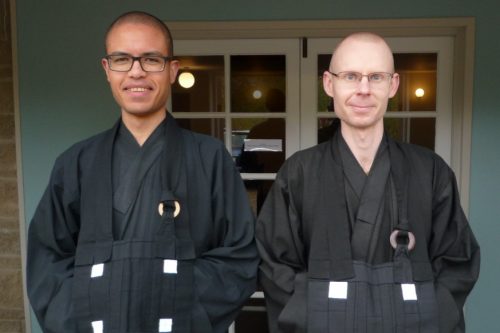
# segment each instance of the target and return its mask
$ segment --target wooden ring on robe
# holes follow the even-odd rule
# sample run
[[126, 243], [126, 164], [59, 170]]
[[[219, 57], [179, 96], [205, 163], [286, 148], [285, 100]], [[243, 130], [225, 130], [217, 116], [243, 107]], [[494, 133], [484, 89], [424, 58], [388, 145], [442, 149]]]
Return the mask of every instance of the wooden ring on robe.
[[[412, 232], [408, 232], [407, 234], [408, 238], [408, 250], [411, 251], [415, 246], [416, 242], [415, 237]], [[396, 249], [397, 245], [397, 238], [400, 230], [395, 230], [391, 233], [390, 238], [390, 243], [393, 248]]]
[[[178, 216], [180, 212], [180, 205], [178, 201], [176, 200], [175, 199], [174, 204], [175, 208], [173, 216], [174, 218]], [[164, 205], [161, 201], [158, 207], [158, 211], [161, 217], [162, 216], [163, 216], [164, 209]]]

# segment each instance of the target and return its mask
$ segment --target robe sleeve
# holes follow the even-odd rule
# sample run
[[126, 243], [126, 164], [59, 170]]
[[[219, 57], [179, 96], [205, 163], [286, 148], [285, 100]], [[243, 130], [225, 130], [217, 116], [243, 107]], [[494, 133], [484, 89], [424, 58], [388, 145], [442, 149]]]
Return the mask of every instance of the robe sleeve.
[[[212, 325], [213, 332], [225, 332], [227, 328], [236, 317], [243, 304], [256, 289], [257, 271], [259, 259], [255, 244], [254, 233], [254, 216], [249, 204], [249, 200], [241, 178], [224, 146], [219, 149], [216, 166], [211, 170], [212, 184], [212, 205], [213, 223], [215, 230], [213, 234], [215, 246], [205, 251], [195, 261], [195, 277], [198, 301], [202, 308], [194, 311], [199, 315], [201, 310], [207, 315]], [[195, 327], [194, 332], [207, 330]]]
[[[280, 170], [259, 215], [256, 228], [257, 246], [262, 259], [259, 269], [260, 282], [265, 293], [267, 310], [270, 332], [291, 332], [286, 323], [301, 323], [305, 325], [306, 319], [305, 303], [306, 299], [305, 289], [306, 281], [306, 262], [301, 225], [301, 216], [298, 201], [292, 196], [302, 193], [298, 180], [302, 179], [302, 173], [295, 160], [290, 158]], [[278, 317], [280, 322], [280, 328], [278, 328]]]
[[44, 332], [76, 332], [75, 322], [70, 319], [72, 310], [71, 303], [71, 290], [77, 235], [79, 227], [78, 195], [76, 190], [78, 186], [68, 169], [63, 167], [59, 159], [55, 165], [49, 183], [37, 208], [29, 227], [28, 238], [27, 271], [27, 290], [31, 305]]
[[433, 199], [433, 229], [431, 241], [429, 247], [429, 253], [435, 276], [436, 290], [440, 311], [440, 332], [465, 332], [463, 308], [466, 299], [478, 278], [480, 265], [480, 250], [460, 204], [456, 180], [454, 174], [448, 166], [442, 166], [435, 175], [435, 195]]

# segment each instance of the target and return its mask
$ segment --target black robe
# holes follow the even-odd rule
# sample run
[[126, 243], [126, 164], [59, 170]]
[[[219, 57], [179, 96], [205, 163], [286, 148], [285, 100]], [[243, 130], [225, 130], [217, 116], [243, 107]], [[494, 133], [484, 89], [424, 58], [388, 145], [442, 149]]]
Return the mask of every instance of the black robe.
[[392, 177], [390, 177], [390, 163], [386, 137], [382, 140], [369, 173], [367, 175], [359, 164], [340, 134], [334, 137], [334, 143], [337, 147], [345, 179], [344, 184], [350, 231], [350, 238], [353, 260], [358, 260], [372, 264], [376, 264], [391, 261], [392, 257], [392, 247], [385, 240], [389, 239], [391, 231], [396, 225], [397, 214], [393, 214], [392, 199]]
[[[189, 227], [186, 236], [192, 244], [194, 282], [186, 288], [193, 290], [193, 305], [188, 314], [193, 332], [223, 332], [234, 319], [239, 309], [255, 288], [258, 257], [254, 242], [254, 219], [243, 184], [231, 158], [222, 143], [210, 137], [180, 129], [172, 117], [167, 115], [165, 134], [160, 133], [167, 148], [161, 148], [162, 156], [155, 159], [155, 149], [144, 157], [152, 156], [152, 161], [147, 162], [146, 168], [136, 168], [144, 173], [136, 189], [136, 196], [122, 198], [113, 202], [113, 186], [117, 194], [124, 194], [120, 189], [134, 187], [133, 182], [120, 180], [112, 174], [118, 172], [127, 175], [127, 166], [117, 166], [117, 162], [127, 160], [126, 148], [123, 156], [113, 149], [120, 124], [109, 130], [75, 145], [62, 154], [55, 163], [49, 184], [41, 200], [29, 227], [27, 277], [28, 293], [32, 307], [44, 332], [77, 332], [73, 309], [77, 306], [72, 299], [77, 286], [72, 285], [75, 275], [75, 257], [88, 244], [108, 237], [115, 241], [130, 241], [140, 243], [142, 239], [156, 237], [154, 225], [159, 216], [158, 203], [164, 194], [153, 182], [164, 173], [163, 166], [167, 167], [174, 194], [181, 204], [180, 222]], [[184, 161], [177, 171], [170, 171], [179, 159]], [[141, 225], [140, 217], [145, 211], [147, 218]], [[91, 228], [89, 226], [97, 217], [100, 222]], [[153, 138], [152, 143], [162, 145], [161, 141]], [[82, 262], [88, 259], [92, 262], [92, 258], [79, 258]], [[148, 148], [150, 143], [146, 142], [143, 148]], [[127, 200], [133, 200], [127, 208]]]
[[[257, 245], [262, 259], [259, 271], [260, 280], [265, 293], [270, 332], [305, 332], [307, 326], [308, 280], [317, 276], [324, 276], [331, 281], [342, 281], [353, 277], [353, 262], [349, 213], [346, 192], [343, 165], [335, 138], [327, 142], [297, 153], [288, 159], [282, 167], [259, 215], [256, 228]], [[414, 281], [433, 280], [439, 309], [439, 332], [461, 332], [465, 330], [462, 309], [466, 298], [478, 278], [480, 257], [479, 248], [460, 205], [455, 176], [446, 163], [433, 152], [417, 146], [399, 143], [387, 138], [390, 163], [390, 173], [398, 205], [402, 208], [405, 201], [407, 222], [417, 241], [415, 249], [410, 252]], [[389, 247], [389, 241], [380, 238], [381, 246]]]

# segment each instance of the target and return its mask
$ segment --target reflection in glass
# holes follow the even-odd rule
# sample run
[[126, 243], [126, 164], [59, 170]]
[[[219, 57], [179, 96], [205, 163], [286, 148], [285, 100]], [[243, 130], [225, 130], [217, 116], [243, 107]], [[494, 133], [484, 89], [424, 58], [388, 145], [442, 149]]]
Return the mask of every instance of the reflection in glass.
[[222, 141], [224, 140], [224, 119], [176, 119], [180, 127], [196, 132], [212, 136]]
[[340, 129], [340, 120], [337, 118], [319, 118], [318, 121], [318, 128], [317, 139], [318, 144], [327, 141], [334, 135], [336, 131]]
[[[286, 59], [285, 55], [239, 55], [237, 56], [231, 56], [231, 73], [230, 77], [231, 87], [231, 112], [286, 112]], [[283, 101], [279, 100], [283, 97]]]
[[[400, 77], [400, 85], [397, 94], [389, 101], [388, 111], [436, 111], [437, 62], [437, 53], [400, 53], [394, 55], [395, 66], [396, 70]], [[423, 89], [425, 93], [422, 97], [417, 97], [415, 93], [416, 89]]]
[[233, 144], [232, 148], [232, 152], [236, 165], [240, 172], [249, 173], [274, 173], [278, 171], [285, 159], [285, 149], [286, 145], [285, 138], [285, 119], [281, 118], [237, 118], [232, 120], [232, 140]]
[[240, 333], [256, 333], [254, 332], [264, 333], [268, 332], [268, 324], [265, 303], [265, 299], [249, 299], [244, 305], [243, 309], [238, 316], [235, 321], [235, 332]]
[[257, 180], [244, 180], [245, 187], [246, 187], [250, 202], [253, 211], [256, 216], [260, 213], [260, 210], [274, 181], [275, 180]]
[[318, 112], [326, 112], [334, 110], [331, 104], [331, 98], [325, 92], [323, 88], [323, 74], [327, 69], [328, 71], [331, 58], [331, 54], [318, 54], [317, 83], [317, 90]]
[[[172, 108], [174, 112], [224, 112], [225, 106], [224, 73], [224, 56], [179, 56], [180, 66], [178, 78], [172, 86]], [[179, 83], [179, 76], [185, 72], [190, 72], [194, 77], [194, 85], [189, 88], [182, 87]]]
[[393, 138], [399, 141], [420, 145], [428, 148], [434, 151], [435, 145], [435, 126], [436, 122], [435, 118], [386, 118], [384, 122], [386, 132]]

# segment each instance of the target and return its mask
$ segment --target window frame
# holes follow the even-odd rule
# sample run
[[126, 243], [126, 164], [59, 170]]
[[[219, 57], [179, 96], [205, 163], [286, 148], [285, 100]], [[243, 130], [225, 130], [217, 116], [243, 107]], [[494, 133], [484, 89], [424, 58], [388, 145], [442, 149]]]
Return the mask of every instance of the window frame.
[[[385, 119], [405, 119], [430, 118], [435, 120], [435, 145], [434, 149], [447, 163], [451, 163], [452, 144], [451, 139], [452, 120], [453, 58], [453, 40], [450, 36], [432, 37], [411, 37], [406, 38], [396, 37], [386, 37], [387, 41], [394, 53], [432, 53], [437, 55], [436, 108], [431, 111], [386, 111]], [[317, 144], [316, 138], [318, 119], [335, 118], [335, 113], [320, 112], [317, 107], [318, 89], [323, 88], [317, 86], [315, 79], [309, 74], [312, 72], [317, 73], [318, 54], [330, 54], [333, 48], [340, 42], [340, 38], [311, 38], [308, 42], [309, 53], [308, 58], [302, 63], [301, 100], [301, 126], [301, 150]], [[316, 109], [309, 113], [310, 105], [315, 105]], [[400, 85], [399, 90], [404, 89]]]
[[[340, 38], [350, 33], [358, 31], [369, 31], [380, 34], [384, 37], [418, 37], [449, 36], [453, 38], [453, 75], [451, 129], [451, 142], [450, 165], [456, 174], [464, 211], [468, 216], [469, 202], [470, 177], [471, 135], [472, 124], [475, 33], [475, 20], [472, 16], [458, 18], [404, 19], [354, 20], [276, 21], [225, 21], [209, 22], [205, 21], [173, 22], [167, 22], [174, 37], [177, 42], [181, 40], [225, 39], [242, 40], [248, 39], [325, 38]], [[301, 53], [307, 55], [306, 43], [301, 44]]]
[[[227, 149], [231, 152], [232, 119], [243, 118], [283, 118], [286, 122], [286, 144], [285, 151], [287, 159], [294, 152], [300, 149], [300, 137], [291, 133], [300, 133], [299, 95], [287, 93], [300, 90], [300, 71], [293, 70], [300, 67], [300, 47], [295, 39], [249, 39], [193, 40], [181, 40], [175, 43], [176, 55], [181, 56], [197, 56], [217, 55], [224, 56], [225, 96], [225, 102], [226, 106], [224, 112], [177, 112], [173, 112], [174, 117], [182, 119], [224, 119], [226, 131], [224, 141]], [[235, 55], [286, 55], [286, 112], [260, 112], [256, 113], [242, 112], [232, 112], [231, 108], [230, 81], [230, 57]], [[246, 180], [274, 180], [276, 173], [241, 173], [242, 178]], [[171, 110], [171, 99], [168, 108]], [[200, 54], [200, 50], [207, 50]]]

